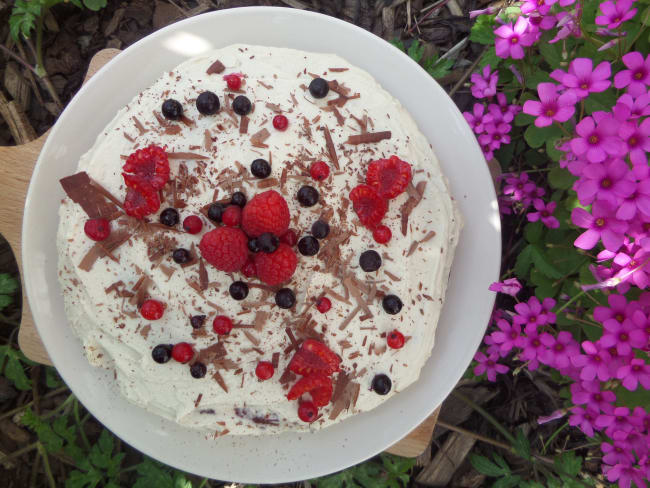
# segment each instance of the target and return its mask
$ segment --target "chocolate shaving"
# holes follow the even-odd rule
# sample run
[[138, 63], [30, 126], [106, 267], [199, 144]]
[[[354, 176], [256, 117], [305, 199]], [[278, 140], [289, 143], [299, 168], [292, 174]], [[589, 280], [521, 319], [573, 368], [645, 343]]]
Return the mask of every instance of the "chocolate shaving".
[[201, 393], [199, 393], [194, 403], [194, 407], [197, 408], [198, 408], [199, 405], [203, 396], [203, 394]]
[[401, 220], [401, 231], [404, 237], [406, 236], [408, 228], [408, 220], [410, 215], [414, 208], [418, 205], [422, 198], [427, 184], [425, 180], [424, 181], [418, 182], [416, 186], [416, 190], [418, 194], [418, 199], [410, 196], [409, 197], [406, 202], [404, 202], [400, 208]]
[[334, 72], [343, 72], [349, 70], [349, 68], [328, 68], [329, 71]]
[[123, 136], [128, 140], [131, 142], [135, 142], [135, 139], [130, 136], [125, 132], [123, 132]]
[[274, 112], [280, 114], [283, 112], [279, 105], [268, 102], [264, 105], [268, 108]]
[[240, 329], [255, 328], [255, 325], [253, 324], [234, 324], [232, 327], [235, 329]]
[[105, 255], [105, 250], [112, 252], [131, 238], [131, 234], [128, 229], [118, 229], [110, 233], [108, 238], [103, 241], [101, 247], [98, 242], [94, 244], [82, 259], [78, 266], [82, 271], [90, 271], [96, 260]]
[[257, 83], [264, 87], [265, 88], [270, 90], [274, 87], [265, 83], [260, 80], [257, 80]]
[[91, 183], [92, 181], [86, 172], [80, 172], [75, 174], [61, 179], [60, 182], [65, 192], [72, 201], [80, 205], [89, 218], [103, 218], [108, 220], [112, 220], [118, 217], [121, 213], [117, 207], [112, 203], [106, 201], [106, 195]]
[[200, 284], [193, 280], [187, 279], [186, 278], [186, 283], [200, 296], [204, 299], [204, 296], [200, 286]]
[[349, 406], [351, 399], [347, 391], [351, 380], [348, 374], [342, 371], [338, 374], [334, 390], [331, 401], [333, 405], [328, 419], [333, 420], [337, 418], [343, 410]]
[[152, 281], [148, 276], [144, 275], [141, 279], [142, 279], [139, 286], [138, 285], [137, 292], [134, 288], [135, 296], [130, 298], [129, 302], [136, 305], [138, 309], [142, 306], [148, 293], [148, 289]]
[[244, 334], [251, 343], [255, 346], [259, 346], [260, 342], [261, 341], [250, 332], [246, 330], [243, 330]]
[[257, 188], [263, 189], [269, 187], [276, 186], [280, 183], [279, 182], [276, 178], [267, 178], [257, 183]]
[[179, 265], [183, 268], [185, 268], [191, 266], [197, 263], [198, 261], [197, 255], [193, 241], [190, 248], [190, 257], [188, 261], [182, 264]]
[[95, 188], [99, 192], [121, 209], [123, 208], [122, 203], [107, 190], [99, 183], [91, 179], [90, 182], [91, 186]]
[[133, 116], [131, 117], [140, 135], [142, 135], [147, 132], [147, 130], [139, 120], [136, 116]]
[[209, 159], [209, 157], [200, 154], [188, 152], [168, 152], [167, 154], [169, 159], [175, 160], [178, 159], [184, 160], [195, 159]]
[[201, 290], [206, 290], [208, 287], [208, 274], [202, 258], [200, 258], [199, 261], [199, 267], [198, 271], [199, 281], [199, 285]]
[[280, 354], [279, 352], [274, 352], [272, 355], [272, 362], [271, 360], [274, 369], [277, 369], [279, 364], [279, 360]]
[[253, 321], [255, 325], [255, 329], [259, 332], [262, 331], [262, 330], [269, 315], [269, 312], [263, 311], [257, 311], [255, 315], [255, 317]]
[[340, 170], [339, 162], [335, 147], [328, 127], [323, 125], [323, 130], [326, 142], [326, 145], [330, 160], [337, 170]]
[[285, 384], [292, 382], [295, 380], [296, 376], [293, 372], [289, 370], [288, 365], [285, 370], [281, 376], [279, 380], [280, 383], [284, 385]]
[[263, 148], [268, 148], [268, 145], [264, 144], [264, 141], [270, 137], [270, 132], [265, 128], [264, 128], [252, 135], [250, 139], [251, 143], [254, 147]]
[[206, 304], [212, 308], [218, 311], [222, 311], [222, 308], [217, 304], [213, 302], [209, 301], [206, 300]]
[[225, 67], [221, 61], [217, 60], [211, 64], [206, 71], [206, 74], [210, 75], [211, 74], [218, 74], [222, 73], [225, 69]]
[[344, 106], [348, 100], [361, 98], [360, 97], [360, 93], [356, 93], [356, 94], [350, 96], [340, 95], [338, 98], [329, 100], [327, 101], [327, 105], [330, 106], [335, 106], [340, 107], [340, 108]]
[[348, 96], [351, 90], [341, 83], [340, 85], [337, 80], [330, 80], [332, 81], [328, 81], [328, 83], [329, 89], [338, 94], [342, 96]]
[[422, 243], [426, 242], [430, 240], [436, 236], [436, 232], [434, 231], [430, 231], [425, 237], [420, 240], [420, 243]]
[[352, 353], [348, 356], [349, 361], [355, 359], [360, 356], [361, 356], [361, 353], [358, 351], [356, 351]]
[[242, 134], [246, 134], [247, 132], [250, 119], [247, 116], [243, 115], [242, 117], [241, 115], [241, 120], [239, 128], [239, 133]]
[[211, 135], [209, 130], [205, 128], [204, 135], [204, 146], [206, 150], [210, 151], [212, 148], [212, 143], [213, 143]]
[[195, 122], [184, 115], [182, 115], [180, 120], [181, 120], [182, 123], [189, 127], [197, 125], [195, 123]]
[[345, 329], [360, 310], [361, 308], [359, 305], [352, 310], [339, 326], [339, 330], [345, 330]]
[[294, 350], [298, 351], [298, 343], [294, 335], [292, 330], [288, 327], [285, 328], [286, 333], [289, 338], [291, 345]]
[[141, 329], [139, 332], [142, 337], [144, 337], [144, 339], [147, 339], [149, 334], [151, 330], [151, 326], [152, 325], [148, 324], [141, 328]]
[[360, 384], [356, 382], [355, 381], [352, 385], [352, 407], [356, 406], [360, 391]]
[[339, 126], [343, 126], [345, 122], [345, 119], [338, 109], [334, 106], [332, 108], [332, 112], [333, 112], [337, 120], [337, 122]]
[[217, 371], [213, 374], [212, 378], [216, 380], [217, 382], [226, 393], [228, 393], [228, 389], [226, 384], [224, 380], [219, 371]]
[[364, 116], [364, 119], [360, 119], [355, 116], [351, 114], [350, 117], [354, 119], [360, 127], [360, 131], [363, 133], [367, 132], [367, 116]]
[[194, 358], [193, 357], [192, 363], [196, 362], [200, 362], [204, 364], [208, 364], [223, 359], [227, 354], [224, 344], [222, 342], [218, 342], [214, 344], [198, 351]]
[[393, 281], [397, 281], [397, 282], [401, 281], [401, 279], [395, 275], [391, 273], [390, 272], [385, 270], [384, 273]]
[[304, 116], [302, 117], [303, 121], [302, 125], [304, 132], [304, 133], [307, 138], [310, 142], [312, 138], [312, 134], [310, 126], [310, 122], [308, 118]]
[[419, 242], [417, 241], [413, 241], [406, 255], [406, 257], [410, 257], [415, 251], [417, 248], [419, 244]]
[[170, 125], [166, 127], [165, 126], [164, 133], [170, 135], [175, 135], [179, 134], [182, 130], [180, 126], [176, 125]]
[[381, 131], [379, 132], [370, 132], [364, 133], [357, 135], [353, 135], [349, 136], [346, 142], [348, 144], [353, 144], [355, 145], [365, 143], [376, 143], [382, 140], [391, 138], [391, 131]]
[[350, 305], [352, 303], [344, 297], [339, 294], [335, 292], [331, 289], [326, 287], [324, 289], [327, 293], [330, 296], [335, 299], [339, 301]]

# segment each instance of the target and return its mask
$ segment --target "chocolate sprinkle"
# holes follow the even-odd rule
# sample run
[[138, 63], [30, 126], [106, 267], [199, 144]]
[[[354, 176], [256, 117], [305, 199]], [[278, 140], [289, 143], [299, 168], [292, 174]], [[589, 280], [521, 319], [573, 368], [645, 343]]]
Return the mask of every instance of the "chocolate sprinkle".
[[84, 211], [91, 219], [100, 218], [111, 220], [118, 217], [121, 213], [115, 205], [106, 201], [106, 196], [93, 185], [91, 180], [87, 173], [83, 171], [61, 179], [60, 182], [64, 190], [70, 199], [81, 206]]
[[265, 128], [264, 128], [252, 135], [250, 139], [251, 143], [254, 147], [263, 148], [267, 148], [270, 147], [263, 142], [270, 137], [270, 132]]
[[329, 154], [330, 160], [337, 170], [340, 170], [339, 162], [335, 147], [328, 127], [323, 125], [322, 131], [323, 130], [325, 137], [327, 150]]
[[241, 117], [241, 122], [239, 128], [239, 133], [242, 134], [246, 134], [248, 130], [249, 121], [250, 121], [249, 117], [248, 117], [244, 115], [242, 116]]
[[274, 369], [277, 369], [279, 364], [279, 360], [280, 354], [279, 352], [274, 352], [272, 356], [272, 362], [271, 360]]
[[199, 267], [198, 272], [200, 289], [205, 291], [208, 287], [208, 274], [202, 258], [200, 258], [199, 261]]
[[364, 133], [357, 135], [353, 135], [349, 136], [346, 142], [348, 144], [353, 144], [355, 145], [365, 143], [375, 143], [385, 139], [391, 139], [391, 131], [381, 131], [379, 132], [370, 132]]
[[82, 259], [78, 266], [82, 271], [90, 271], [96, 260], [105, 255], [105, 250], [112, 252], [131, 238], [131, 233], [126, 229], [118, 229], [110, 234], [108, 238], [103, 241], [101, 247], [98, 242], [94, 244]]
[[209, 159], [209, 157], [200, 154], [188, 152], [167, 152], [168, 158], [174, 160], [179, 159], [183, 160], [196, 159]]
[[147, 132], [146, 128], [145, 128], [136, 116], [133, 116], [131, 117], [140, 135], [142, 135]]
[[225, 67], [221, 61], [217, 60], [211, 64], [206, 71], [206, 74], [210, 75], [211, 74], [218, 74], [222, 73], [225, 69]]

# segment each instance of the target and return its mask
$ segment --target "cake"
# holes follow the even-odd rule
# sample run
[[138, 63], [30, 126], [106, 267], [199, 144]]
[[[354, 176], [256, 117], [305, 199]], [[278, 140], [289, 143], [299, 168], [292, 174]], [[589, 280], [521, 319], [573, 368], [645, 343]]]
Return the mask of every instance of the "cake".
[[320, 429], [374, 408], [415, 382], [431, 352], [462, 220], [432, 148], [406, 110], [367, 73], [335, 55], [259, 46], [233, 45], [188, 60], [162, 76], [121, 109], [79, 161], [77, 172], [60, 180], [66, 195], [61, 204], [57, 239], [60, 281], [68, 320], [92, 365], [113, 370], [116, 387], [128, 400], [160, 416], [213, 435], [257, 435]]

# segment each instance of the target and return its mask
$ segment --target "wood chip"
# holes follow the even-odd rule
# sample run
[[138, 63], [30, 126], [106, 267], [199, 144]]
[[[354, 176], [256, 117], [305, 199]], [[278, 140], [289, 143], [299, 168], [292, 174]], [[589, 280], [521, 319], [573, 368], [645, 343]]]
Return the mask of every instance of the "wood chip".
[[326, 142], [326, 146], [330, 159], [330, 160], [337, 170], [340, 170], [339, 162], [335, 147], [333, 142], [329, 128], [324, 125], [323, 130]]
[[382, 140], [389, 139], [391, 138], [391, 131], [382, 131], [378, 132], [370, 132], [364, 133], [357, 135], [352, 135], [348, 137], [346, 143], [355, 145], [365, 143], [376, 143]]
[[222, 73], [225, 69], [225, 67], [221, 61], [217, 60], [211, 64], [206, 71], [207, 75], [214, 74], [218, 74]]

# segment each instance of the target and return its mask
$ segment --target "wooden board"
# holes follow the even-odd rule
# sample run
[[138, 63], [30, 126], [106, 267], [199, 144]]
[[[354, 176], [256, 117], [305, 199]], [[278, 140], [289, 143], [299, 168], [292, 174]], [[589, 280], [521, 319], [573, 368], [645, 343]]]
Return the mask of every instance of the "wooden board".
[[[26, 194], [33, 169], [41, 149], [48, 135], [49, 131], [37, 139], [21, 146], [9, 147], [0, 147], [0, 187], [3, 197], [0, 203], [0, 232], [10, 244], [20, 268], [22, 270], [21, 249], [21, 228]], [[35, 327], [23, 286], [23, 302], [21, 324], [18, 339], [20, 348], [28, 358], [43, 364], [53, 365]], [[422, 453], [430, 441], [437, 418], [437, 411], [402, 440], [387, 450], [391, 453], [408, 457], [416, 457]], [[114, 49], [104, 49], [96, 54], [91, 60], [85, 80], [86, 81], [111, 59], [121, 51]]]

